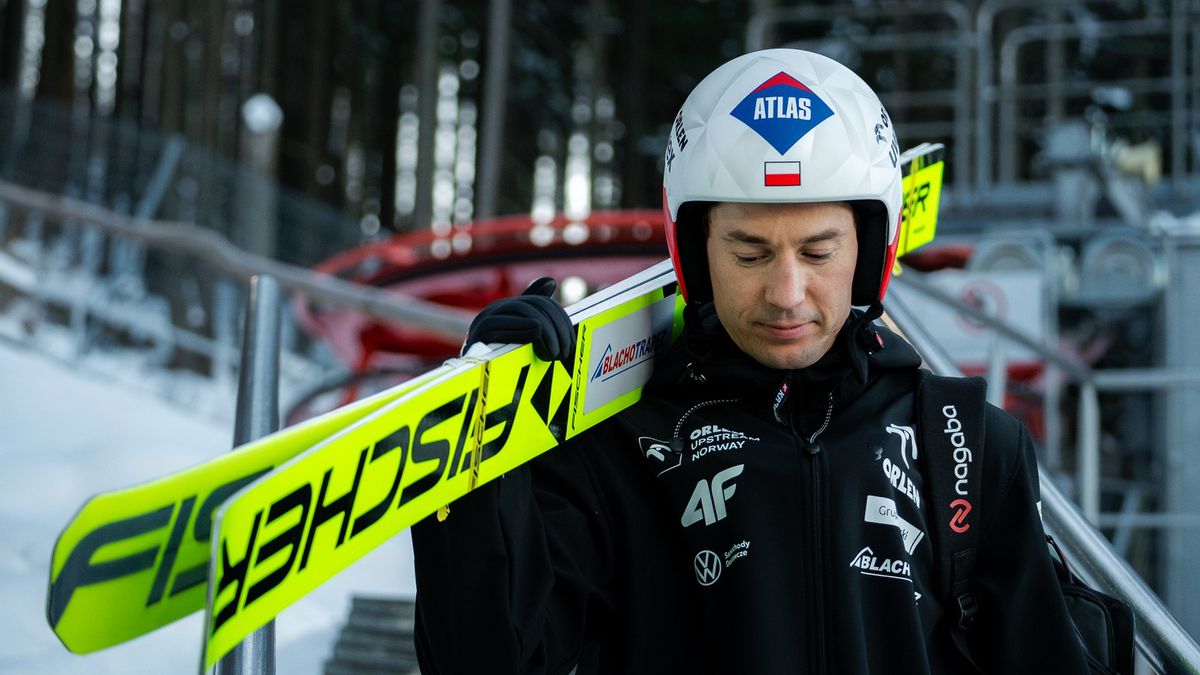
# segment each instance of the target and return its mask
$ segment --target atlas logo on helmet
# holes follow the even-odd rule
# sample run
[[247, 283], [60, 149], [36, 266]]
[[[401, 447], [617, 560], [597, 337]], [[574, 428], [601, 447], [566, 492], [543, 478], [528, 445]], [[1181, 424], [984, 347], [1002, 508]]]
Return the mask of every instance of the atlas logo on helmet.
[[785, 154], [802, 138], [818, 125], [834, 114], [830, 107], [805, 85], [786, 73], [779, 72], [758, 86], [729, 113], [747, 125], [765, 140], [781, 155]]

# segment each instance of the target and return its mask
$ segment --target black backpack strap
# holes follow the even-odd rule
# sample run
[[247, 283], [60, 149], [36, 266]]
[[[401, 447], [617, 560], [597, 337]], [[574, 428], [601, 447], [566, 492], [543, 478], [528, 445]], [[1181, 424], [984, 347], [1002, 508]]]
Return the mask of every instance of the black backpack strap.
[[922, 369], [917, 394], [918, 419], [925, 469], [925, 482], [931, 518], [931, 537], [936, 558], [935, 581], [947, 612], [958, 612], [951, 629], [955, 645], [973, 664], [965, 635], [975, 617], [977, 605], [969, 584], [975, 561], [979, 531], [986, 409], [986, 382], [981, 378], [957, 378], [938, 376]]

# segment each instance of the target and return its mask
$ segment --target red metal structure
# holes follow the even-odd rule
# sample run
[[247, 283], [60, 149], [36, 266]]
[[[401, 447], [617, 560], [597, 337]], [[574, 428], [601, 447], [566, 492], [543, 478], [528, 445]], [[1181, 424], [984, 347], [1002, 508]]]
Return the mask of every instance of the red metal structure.
[[[402, 234], [340, 253], [317, 265], [314, 269], [354, 282], [384, 288], [398, 296], [414, 297], [456, 308], [477, 310], [496, 299], [520, 293], [533, 279], [548, 275], [558, 280], [561, 299], [570, 302], [635, 273], [667, 257], [661, 212], [656, 210], [599, 211], [582, 220], [569, 220], [561, 215], [546, 223], [535, 223], [528, 214], [455, 225], [447, 235], [426, 230]], [[356, 310], [321, 306], [300, 296], [292, 304], [299, 325], [313, 337], [328, 343], [351, 371], [347, 376], [323, 384], [288, 413], [289, 423], [308, 414], [300, 409], [313, 404], [316, 396], [334, 390], [342, 391], [336, 406], [356, 398], [360, 385], [380, 375], [390, 383], [427, 370], [458, 353], [461, 345], [418, 327], [381, 322]]]

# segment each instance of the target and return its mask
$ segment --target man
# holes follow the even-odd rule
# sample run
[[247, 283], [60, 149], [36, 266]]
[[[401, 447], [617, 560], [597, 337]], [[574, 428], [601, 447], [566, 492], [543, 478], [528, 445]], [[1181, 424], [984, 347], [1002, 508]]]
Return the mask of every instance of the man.
[[[1030, 439], [1022, 426], [996, 408], [988, 412], [980, 546], [971, 586], [979, 608], [969, 634], [970, 656], [960, 653], [950, 634], [960, 614], [935, 588], [931, 522], [915, 442], [918, 355], [900, 337], [876, 325], [894, 257], [901, 195], [896, 138], [889, 117], [870, 88], [844, 66], [814, 53], [770, 49], [736, 58], [706, 77], [691, 93], [672, 126], [664, 166], [664, 208], [671, 253], [686, 300], [684, 337], [660, 359], [640, 402], [599, 426], [456, 502], [444, 523], [432, 518], [413, 528], [418, 590], [417, 647], [424, 673], [959, 673], [979, 668], [988, 673], [1082, 673], [1088, 671], [1045, 550]], [[484, 309], [467, 342], [530, 338], [547, 358], [568, 355], [564, 317], [542, 288]], [[864, 504], [886, 505], [887, 518], [864, 518]]]

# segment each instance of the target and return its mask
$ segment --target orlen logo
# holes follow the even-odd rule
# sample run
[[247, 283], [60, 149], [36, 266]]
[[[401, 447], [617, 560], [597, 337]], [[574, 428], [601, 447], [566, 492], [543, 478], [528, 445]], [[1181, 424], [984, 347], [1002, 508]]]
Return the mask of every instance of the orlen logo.
[[954, 449], [953, 458], [955, 462], [954, 473], [956, 478], [955, 491], [960, 497], [949, 504], [954, 513], [949, 524], [953, 532], [963, 533], [969, 530], [970, 524], [966, 519], [972, 509], [967, 488], [971, 465], [973, 461], [972, 451], [966, 445], [965, 435], [962, 431], [962, 423], [957, 417], [957, 411], [955, 405], [948, 405], [941, 408], [946, 421], [943, 433], [947, 435]]
[[605, 381], [652, 357], [668, 343], [669, 330], [661, 330], [648, 337], [623, 346], [617, 349], [611, 343], [607, 345], [596, 368], [589, 381]]
[[950, 506], [954, 511], [949, 524], [951, 529], [957, 533], [963, 533], [970, 529], [970, 524], [966, 522], [966, 518], [972, 509], [971, 503], [965, 499], [959, 498], [951, 502]]
[[682, 453], [670, 450], [670, 443], [650, 437], [643, 436], [638, 438], [641, 451], [647, 460], [655, 470], [656, 475], [660, 475], [681, 465]]

